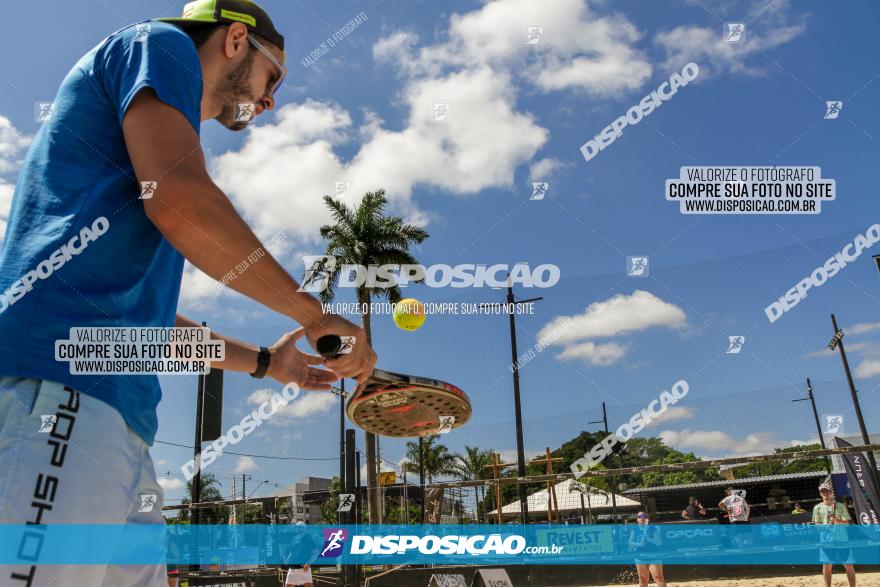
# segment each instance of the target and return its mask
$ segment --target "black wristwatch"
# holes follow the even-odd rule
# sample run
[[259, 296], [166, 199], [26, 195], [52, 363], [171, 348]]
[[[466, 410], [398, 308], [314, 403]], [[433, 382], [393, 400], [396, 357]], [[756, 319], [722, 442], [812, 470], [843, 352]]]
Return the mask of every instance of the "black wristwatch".
[[271, 361], [271, 353], [267, 347], [261, 346], [258, 353], [256, 370], [250, 374], [252, 378], [262, 379], [266, 374]]

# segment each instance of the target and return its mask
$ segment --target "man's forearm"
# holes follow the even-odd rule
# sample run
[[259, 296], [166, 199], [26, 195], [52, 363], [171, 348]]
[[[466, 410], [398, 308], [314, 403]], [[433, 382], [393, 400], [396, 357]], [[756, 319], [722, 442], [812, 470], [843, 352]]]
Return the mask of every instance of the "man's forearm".
[[[258, 346], [221, 335], [212, 330], [211, 339], [224, 341], [224, 361], [212, 361], [211, 367], [231, 371], [251, 373], [255, 371], [257, 367]], [[202, 327], [197, 323], [178, 313], [175, 323], [176, 327]]]
[[[168, 204], [159, 203], [151, 217], [158, 228], [174, 247], [195, 266], [218, 281], [233, 268], [263, 247], [261, 242], [238, 214], [225, 195], [208, 178], [183, 183], [178, 181], [164, 188], [173, 194]], [[299, 285], [269, 253], [265, 252], [243, 272], [227, 284], [231, 288], [270, 308], [290, 317], [306, 327], [322, 318], [320, 303], [308, 293], [298, 291]]]

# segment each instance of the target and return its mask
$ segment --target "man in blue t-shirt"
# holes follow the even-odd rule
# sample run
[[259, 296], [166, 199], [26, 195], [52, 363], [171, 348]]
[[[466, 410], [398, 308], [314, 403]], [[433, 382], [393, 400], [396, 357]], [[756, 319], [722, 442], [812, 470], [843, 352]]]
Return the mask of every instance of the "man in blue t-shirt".
[[[366, 380], [377, 361], [362, 329], [337, 316], [322, 313], [320, 303], [298, 285], [269, 253], [207, 173], [199, 141], [200, 121], [214, 119], [234, 131], [246, 128], [249, 119], [275, 107], [274, 95], [286, 73], [283, 39], [266, 13], [250, 0], [197, 0], [186, 5], [182, 18], [141, 22], [114, 33], [81, 58], [61, 84], [53, 106], [27, 154], [15, 189], [0, 266], [0, 524], [87, 524], [160, 523], [162, 495], [148, 451], [157, 430], [156, 407], [161, 397], [157, 374], [72, 374], [69, 362], [56, 360], [56, 341], [69, 339], [72, 328], [197, 326], [176, 312], [184, 259], [217, 280], [258, 250], [264, 253], [228, 286], [303, 325], [268, 348], [213, 335], [225, 341], [225, 359], [211, 365], [322, 391], [340, 376]], [[24, 564], [0, 568], [0, 585], [164, 585], [164, 567], [60, 566]], [[318, 338], [327, 334], [354, 336], [352, 352], [331, 360], [300, 352], [295, 345], [304, 336], [314, 348]], [[36, 538], [18, 548], [37, 561]]]

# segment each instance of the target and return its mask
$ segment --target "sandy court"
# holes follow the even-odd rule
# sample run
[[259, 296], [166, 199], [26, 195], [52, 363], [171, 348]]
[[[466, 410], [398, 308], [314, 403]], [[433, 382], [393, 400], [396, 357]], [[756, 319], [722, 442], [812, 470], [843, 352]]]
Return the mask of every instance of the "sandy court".
[[[680, 582], [676, 581], [668, 581], [667, 586], [672, 587], [825, 587], [820, 573], [811, 575], [790, 576], [775, 578], [740, 579], [697, 581]], [[857, 573], [857, 587], [880, 587], [880, 572], [862, 573]], [[832, 587], [847, 587], [848, 583], [842, 569], [835, 569], [832, 581]], [[655, 582], [650, 582], [651, 587], [657, 586]], [[609, 585], [606, 587], [619, 587], [619, 585]], [[627, 584], [638, 584], [635, 582]]]

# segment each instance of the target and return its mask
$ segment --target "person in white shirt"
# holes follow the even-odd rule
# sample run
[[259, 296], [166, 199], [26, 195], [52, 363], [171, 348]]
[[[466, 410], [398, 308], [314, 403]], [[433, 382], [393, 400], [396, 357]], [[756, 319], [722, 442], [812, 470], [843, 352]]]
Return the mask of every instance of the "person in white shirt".
[[[834, 532], [828, 536], [828, 541], [820, 550], [820, 558], [823, 565], [823, 579], [826, 587], [831, 587], [833, 564], [843, 564], [850, 587], [856, 587], [856, 579], [854, 567], [852, 563], [852, 550], [846, 545], [835, 546], [835, 542], [840, 543], [846, 541], [848, 537], [844, 535], [838, 536]], [[813, 523], [819, 525], [846, 525], [851, 524], [851, 517], [845, 505], [835, 500], [832, 483], [829, 477], [819, 487], [819, 491], [822, 501], [813, 508], [812, 519]]]
[[298, 586], [313, 587], [313, 580], [310, 565], [306, 564], [301, 568], [293, 568], [289, 569], [285, 582], [285, 587], [293, 587]]
[[[284, 587], [295, 587], [300, 586], [309, 587], [313, 587], [313, 579], [311, 571], [311, 563], [319, 556], [317, 551], [309, 562], [300, 568], [290, 568], [284, 583]], [[297, 521], [295, 526], [304, 526], [305, 522], [301, 521]], [[303, 539], [308, 539], [308, 535], [303, 533]], [[306, 541], [311, 545], [311, 540]]]
[[719, 503], [719, 508], [728, 514], [728, 518], [731, 524], [749, 524], [750, 508], [744, 497], [744, 491], [731, 488], [726, 488], [725, 493], [726, 497]]

